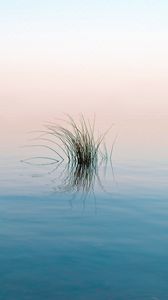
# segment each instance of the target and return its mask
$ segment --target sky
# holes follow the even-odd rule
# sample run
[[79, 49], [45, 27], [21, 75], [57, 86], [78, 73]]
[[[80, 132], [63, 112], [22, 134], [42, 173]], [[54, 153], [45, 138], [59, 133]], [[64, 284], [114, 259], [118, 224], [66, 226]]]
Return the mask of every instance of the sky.
[[22, 128], [26, 129], [32, 126], [37, 126], [42, 122], [56, 117], [63, 113], [77, 114], [81, 113], [88, 114], [96, 114], [103, 122], [125, 118], [166, 118], [168, 114], [168, 91], [167, 87], [168, 71], [168, 2], [164, 0], [131, 0], [105, 1], [95, 0], [73, 1], [64, 0], [60, 1], [52, 0], [44, 1], [0, 0], [0, 80], [1, 84], [0, 93], [0, 128], [7, 131]]

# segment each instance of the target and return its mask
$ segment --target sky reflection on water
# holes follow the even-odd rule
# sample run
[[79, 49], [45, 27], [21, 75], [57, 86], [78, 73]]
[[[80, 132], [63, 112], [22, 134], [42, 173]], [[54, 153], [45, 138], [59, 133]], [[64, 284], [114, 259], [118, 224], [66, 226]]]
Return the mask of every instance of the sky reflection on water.
[[[168, 188], [167, 184], [168, 172], [168, 166], [166, 156], [158, 156], [154, 160], [154, 151], [152, 157], [144, 156], [144, 151], [137, 151], [137, 159], [135, 160], [136, 153], [127, 155], [118, 152], [120, 141], [114, 153], [113, 161], [114, 177], [109, 166], [105, 175], [103, 166], [100, 171], [100, 175], [104, 189], [103, 191], [97, 182], [94, 191], [95, 197], [91, 192], [85, 200], [79, 195], [73, 198], [73, 193], [59, 193], [54, 190], [57, 185], [53, 173], [48, 173], [49, 167], [27, 166], [20, 162], [21, 158], [21, 151], [15, 155], [12, 151], [1, 156], [0, 186], [0, 218], [1, 222], [0, 231], [0, 284], [2, 288], [0, 294], [0, 299], [4, 300], [15, 299], [19, 300], [36, 299], [43, 299], [76, 300], [80, 299], [139, 300], [167, 300], [168, 296], [167, 278], [168, 274], [167, 268], [168, 252]], [[148, 143], [147, 153], [151, 152]], [[163, 153], [161, 148], [159, 153]]]

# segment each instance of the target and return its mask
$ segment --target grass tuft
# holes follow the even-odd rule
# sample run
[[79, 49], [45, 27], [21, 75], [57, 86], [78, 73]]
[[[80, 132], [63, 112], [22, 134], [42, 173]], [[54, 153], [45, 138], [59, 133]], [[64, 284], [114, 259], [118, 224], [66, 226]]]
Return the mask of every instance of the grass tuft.
[[[82, 190], [83, 192], [87, 192], [94, 189], [95, 178], [100, 182], [98, 174], [98, 168], [102, 161], [106, 161], [111, 158], [111, 153], [109, 157], [104, 140], [107, 131], [102, 135], [97, 138], [95, 136], [95, 119], [93, 120], [93, 124], [86, 120], [82, 114], [78, 123], [72, 117], [68, 115], [65, 125], [61, 126], [54, 123], [49, 123], [45, 125], [45, 129], [39, 132], [40, 136], [34, 140], [44, 141], [39, 145], [33, 145], [35, 146], [42, 147], [47, 149], [56, 155], [56, 158], [44, 157], [49, 160], [48, 164], [55, 163], [56, 165], [56, 171], [64, 161], [66, 163], [62, 173], [63, 177], [59, 190], [67, 191], [71, 191], [75, 189], [77, 191]], [[53, 146], [48, 146], [49, 142]], [[44, 144], [44, 142], [47, 143], [47, 145]], [[27, 161], [29, 162], [29, 158]], [[60, 179], [62, 178], [60, 175]]]
[[[60, 142], [56, 143], [59, 144], [61, 151], [63, 148], [64, 155], [68, 162], [67, 166], [68, 174], [65, 178], [63, 186], [68, 190], [75, 187], [77, 191], [78, 190], [89, 191], [94, 184], [95, 179], [98, 175], [98, 164], [99, 154], [103, 152], [100, 151], [100, 147], [104, 140], [106, 133], [100, 136], [96, 140], [95, 135], [95, 119], [91, 125], [90, 122], [85, 120], [84, 116], [82, 114], [78, 124], [69, 114], [66, 122], [66, 126], [60, 126], [53, 124], [46, 125], [46, 133], [55, 138]], [[107, 152], [106, 154], [106, 160], [107, 158]]]

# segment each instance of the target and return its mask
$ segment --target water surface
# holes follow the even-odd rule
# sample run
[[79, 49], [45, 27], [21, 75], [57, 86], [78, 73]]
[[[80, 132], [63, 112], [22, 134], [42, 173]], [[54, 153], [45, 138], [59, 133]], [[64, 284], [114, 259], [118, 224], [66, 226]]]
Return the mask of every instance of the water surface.
[[[168, 288], [167, 284], [168, 272], [167, 266], [168, 258], [168, 190], [167, 180], [168, 176], [167, 144], [166, 137], [161, 139], [160, 132], [166, 133], [165, 126], [154, 137], [146, 139], [149, 126], [139, 138], [132, 134], [132, 126], [121, 132], [113, 157], [113, 171], [108, 166], [105, 174], [103, 167], [100, 171], [103, 186], [103, 190], [97, 182], [94, 192], [85, 197], [80, 194], [69, 193], [58, 193], [57, 188], [57, 173], [49, 173], [48, 167], [28, 166], [19, 161], [27, 155], [25, 149], [15, 151], [11, 149], [1, 154], [0, 187], [0, 280], [0, 299], [7, 300], [47, 299], [72, 300], [86, 299], [129, 300], [147, 300], [168, 299]], [[125, 132], [127, 137], [127, 143], [125, 139]]]

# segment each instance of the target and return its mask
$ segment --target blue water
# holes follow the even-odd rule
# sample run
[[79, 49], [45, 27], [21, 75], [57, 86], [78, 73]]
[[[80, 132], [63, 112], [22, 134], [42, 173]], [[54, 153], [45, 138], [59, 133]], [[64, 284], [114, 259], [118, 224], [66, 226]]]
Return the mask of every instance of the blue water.
[[0, 300], [80, 300], [149, 300], [168, 299], [168, 209], [168, 165], [165, 161], [156, 162], [147, 160], [114, 162], [114, 175], [108, 170], [103, 183], [104, 191], [97, 185], [94, 192], [85, 197], [71, 193], [59, 193], [55, 191], [56, 180], [51, 180], [51, 176], [47, 176], [45, 170], [29, 168], [20, 163], [18, 157], [8, 157], [2, 159], [2, 164], [0, 185], [1, 189], [0, 196]]

